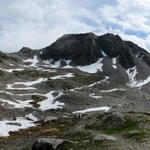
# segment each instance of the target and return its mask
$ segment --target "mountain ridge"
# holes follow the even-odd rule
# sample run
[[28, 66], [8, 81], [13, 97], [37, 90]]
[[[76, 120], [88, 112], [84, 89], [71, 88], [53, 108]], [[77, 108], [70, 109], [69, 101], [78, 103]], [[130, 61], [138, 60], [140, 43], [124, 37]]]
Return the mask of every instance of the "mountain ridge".
[[[21, 150], [38, 150], [47, 146], [53, 149], [77, 150], [81, 149], [94, 150], [105, 150], [120, 149], [125, 150], [130, 148], [132, 150], [138, 149], [145, 150], [149, 150], [150, 132], [150, 71], [150, 67], [149, 62], [150, 58], [150, 54], [135, 44], [129, 41], [123, 41], [118, 35], [108, 34], [97, 36], [91, 32], [84, 34], [73, 34], [65, 35], [61, 37], [48, 47], [42, 49], [36, 50], [27, 47], [23, 47], [19, 52], [7, 54], [0, 53], [0, 87], [0, 149]], [[57, 147], [53, 147], [54, 144], [58, 144]]]

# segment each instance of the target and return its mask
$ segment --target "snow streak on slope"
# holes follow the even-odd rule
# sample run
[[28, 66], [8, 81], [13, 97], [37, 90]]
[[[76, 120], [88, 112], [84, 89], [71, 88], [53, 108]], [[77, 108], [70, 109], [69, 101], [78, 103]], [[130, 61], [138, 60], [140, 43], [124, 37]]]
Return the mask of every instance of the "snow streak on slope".
[[118, 91], [125, 91], [125, 89], [115, 88], [114, 89], [106, 90], [101, 90], [102, 93], [108, 93]]
[[52, 80], [61, 79], [70, 78], [74, 77], [74, 74], [72, 73], [71, 73], [64, 75], [60, 75], [52, 77], [51, 78]]
[[96, 99], [103, 98], [102, 96], [96, 96], [95, 93], [91, 93], [89, 96]]
[[[17, 90], [33, 90], [37, 88], [31, 87], [30, 86], [41, 83], [42, 82], [44, 82], [48, 80], [47, 78], [41, 78], [39, 79], [34, 81], [24, 82], [16, 82], [12, 84], [7, 84], [7, 89], [14, 90], [12, 89]], [[21, 87], [23, 88], [17, 87], [13, 87], [16, 85], [23, 85], [28, 87]]]
[[23, 68], [19, 68], [9, 69], [4, 69], [0, 68], [0, 70], [4, 71], [5, 72], [9, 72], [10, 73], [14, 71], [23, 71], [24, 69]]
[[68, 90], [71, 92], [78, 90], [80, 90], [84, 88], [92, 87], [98, 84], [105, 82], [110, 78], [108, 77], [104, 77], [106, 78], [100, 81], [96, 82], [95, 82], [89, 85], [85, 86], [83, 86], [72, 89]]
[[106, 112], [110, 110], [110, 107], [106, 106], [101, 106], [103, 107], [90, 108], [83, 110], [81, 110], [73, 112], [73, 114], [84, 113], [98, 111], [105, 111]]
[[7, 104], [12, 105], [8, 107], [11, 108], [19, 108], [32, 107], [32, 105], [28, 103], [32, 102], [32, 100], [23, 101], [19, 100], [13, 101], [6, 99], [8, 100], [2, 99], [0, 97], [0, 102], [3, 104], [1, 105], [6, 107], [5, 104]]
[[127, 73], [129, 78], [129, 82], [130, 83], [126, 84], [132, 88], [137, 87], [138, 88], [143, 86], [149, 83], [150, 81], [150, 77], [146, 78], [148, 79], [137, 81], [135, 77], [136, 77], [137, 73], [137, 71], [136, 67], [134, 67], [129, 69], [128, 68]]
[[115, 69], [117, 69], [116, 62], [117, 62], [117, 58], [112, 58], [112, 67]]

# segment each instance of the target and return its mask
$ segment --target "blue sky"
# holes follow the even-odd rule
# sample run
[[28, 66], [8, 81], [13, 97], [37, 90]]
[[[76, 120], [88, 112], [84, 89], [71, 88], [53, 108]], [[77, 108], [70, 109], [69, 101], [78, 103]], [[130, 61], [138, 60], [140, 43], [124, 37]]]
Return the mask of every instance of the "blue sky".
[[7, 52], [11, 52], [20, 50], [24, 46], [30, 47], [34, 49], [39, 49], [49, 45], [53, 42], [58, 38], [64, 34], [71, 33], [76, 33], [93, 32], [98, 35], [101, 35], [110, 32], [115, 34], [119, 34], [124, 40], [130, 40], [134, 42], [140, 46], [150, 51], [150, 0], [85, 0], [23, 0], [25, 1], [17, 0], [0, 0], [0, 50]]

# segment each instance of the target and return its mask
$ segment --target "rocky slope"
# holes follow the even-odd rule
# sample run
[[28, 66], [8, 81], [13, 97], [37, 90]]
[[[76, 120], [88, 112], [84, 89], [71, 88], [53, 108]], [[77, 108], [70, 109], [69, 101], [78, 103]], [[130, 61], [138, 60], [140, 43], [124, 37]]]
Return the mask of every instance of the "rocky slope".
[[145, 50], [141, 48], [129, 41], [123, 41], [118, 35], [108, 34], [101, 36], [97, 36], [92, 33], [76, 34], [64, 35], [48, 47], [38, 50], [34, 50], [24, 47], [19, 52], [8, 54], [0, 53], [0, 134], [0, 149], [21, 150], [37, 150], [41, 149], [74, 150], [99, 150], [103, 149], [116, 150], [133, 150], [137, 149], [144, 150], [149, 150], [150, 132], [150, 119], [149, 115], [150, 107], [150, 94], [149, 90], [150, 86], [150, 54]]

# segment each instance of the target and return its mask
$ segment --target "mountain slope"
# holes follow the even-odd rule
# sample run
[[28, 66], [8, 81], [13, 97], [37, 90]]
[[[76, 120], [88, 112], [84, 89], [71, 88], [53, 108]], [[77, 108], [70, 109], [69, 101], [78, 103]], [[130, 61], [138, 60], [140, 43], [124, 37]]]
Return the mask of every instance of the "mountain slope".
[[[123, 41], [118, 35], [108, 34], [97, 36], [92, 33], [74, 34], [64, 35], [48, 47], [38, 50], [34, 50], [29, 48], [23, 47], [19, 52], [10, 54], [1, 54], [5, 57], [0, 64], [1, 71], [4, 73], [0, 78], [0, 149], [21, 150], [31, 150], [34, 143], [33, 149], [36, 149], [39, 143], [44, 138], [48, 144], [55, 143], [61, 138], [62, 144], [58, 145], [58, 149], [73, 150], [83, 149], [94, 150], [131, 149], [149, 150], [150, 132], [150, 120], [149, 116], [150, 106], [150, 69], [149, 62], [150, 54], [145, 50], [139, 47], [135, 44], [129, 41]], [[38, 143], [34, 141], [39, 140]]]

